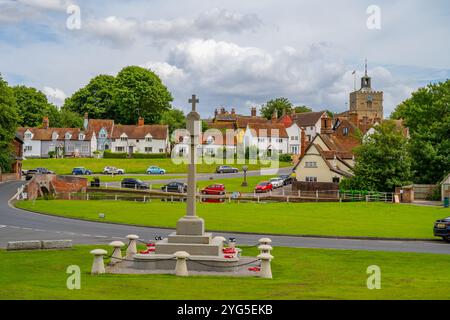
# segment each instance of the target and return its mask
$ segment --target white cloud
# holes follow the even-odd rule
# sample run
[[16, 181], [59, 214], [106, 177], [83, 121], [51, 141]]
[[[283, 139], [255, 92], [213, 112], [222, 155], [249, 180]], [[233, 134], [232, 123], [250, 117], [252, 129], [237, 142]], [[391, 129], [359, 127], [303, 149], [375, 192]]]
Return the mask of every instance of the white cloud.
[[115, 44], [122, 45], [127, 45], [133, 42], [139, 37], [142, 39], [150, 39], [156, 41], [171, 40], [195, 37], [200, 37], [214, 33], [239, 33], [249, 30], [256, 30], [261, 24], [260, 18], [253, 14], [243, 14], [235, 13], [222, 9], [212, 9], [201, 13], [198, 17], [193, 19], [179, 18], [169, 20], [165, 19], [140, 21], [135, 19], [120, 18], [113, 16], [103, 19], [90, 19], [87, 24], [87, 29], [91, 35], [103, 40], [107, 40]]
[[17, 0], [18, 3], [26, 5], [32, 7], [40, 9], [48, 10], [61, 11], [65, 11], [68, 6], [73, 3], [73, 2], [66, 0]]
[[67, 97], [67, 96], [61, 89], [45, 86], [43, 89], [44, 94], [46, 95], [49, 100], [59, 106], [61, 106], [64, 102], [64, 101]]

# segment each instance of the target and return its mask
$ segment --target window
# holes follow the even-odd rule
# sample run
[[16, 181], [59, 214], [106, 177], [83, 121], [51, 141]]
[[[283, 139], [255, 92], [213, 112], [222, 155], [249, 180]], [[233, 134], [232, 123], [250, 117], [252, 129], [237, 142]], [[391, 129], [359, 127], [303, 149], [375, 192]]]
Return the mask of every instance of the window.
[[151, 153], [153, 150], [153, 148], [151, 147], [145, 147], [145, 152], [147, 153]]
[[297, 136], [291, 136], [291, 141], [299, 141], [299, 137]]
[[152, 141], [152, 137], [146, 137], [145, 141], [151, 143]]
[[24, 149], [25, 152], [31, 152], [32, 150], [32, 146], [25, 146]]
[[81, 152], [84, 154], [90, 153], [89, 152], [89, 147], [87, 145], [83, 145], [81, 148]]
[[160, 153], [164, 153], [164, 149], [159, 149], [159, 151]]
[[85, 135], [81, 133], [79, 135], [79, 140], [82, 141], [85, 139]]
[[70, 140], [72, 136], [70, 133], [66, 133], [65, 135], [65, 139], [68, 140]]
[[67, 147], [67, 151], [71, 153], [74, 152], [74, 146], [72, 145], [70, 145]]
[[51, 144], [50, 146], [49, 144], [49, 148], [48, 151], [50, 152], [54, 152], [55, 150], [55, 145]]
[[123, 147], [116, 147], [116, 152], [124, 152], [125, 150], [125, 148]]
[[139, 139], [138, 140], [137, 138], [136, 143], [139, 143]]
[[32, 134], [30, 133], [26, 133], [24, 136], [25, 139], [32, 139]]
[[100, 133], [99, 137], [103, 139], [106, 139], [107, 138], [107, 134], [103, 132], [101, 133]]
[[128, 138], [126, 137], [122, 137], [119, 139], [123, 142], [127, 142], [128, 140]]
[[313, 125], [312, 127], [310, 127], [311, 130], [315, 130], [314, 129]]
[[317, 182], [317, 177], [306, 177], [306, 182]]
[[343, 130], [343, 134], [344, 136], [348, 136], [349, 132], [349, 128], [348, 127], [344, 127]]
[[306, 162], [305, 165], [306, 168], [317, 168], [317, 162]]
[[338, 177], [333, 177], [332, 182], [335, 183], [340, 183], [340, 178]]

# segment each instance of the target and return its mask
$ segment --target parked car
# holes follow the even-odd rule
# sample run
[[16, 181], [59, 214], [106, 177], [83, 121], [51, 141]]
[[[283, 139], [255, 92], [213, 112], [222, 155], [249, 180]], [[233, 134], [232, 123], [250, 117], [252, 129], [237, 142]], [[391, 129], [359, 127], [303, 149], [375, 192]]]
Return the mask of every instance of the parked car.
[[288, 185], [292, 184], [294, 179], [293, 178], [291, 175], [280, 175], [280, 178], [283, 179], [283, 182], [285, 186]]
[[122, 188], [141, 189], [149, 189], [149, 188], [148, 184], [145, 183], [138, 179], [130, 178], [126, 178], [122, 180], [121, 185]]
[[216, 169], [216, 173], [222, 174], [223, 173], [238, 173], [239, 171], [238, 169], [230, 166], [218, 166]]
[[255, 192], [258, 193], [266, 193], [273, 190], [273, 186], [269, 181], [265, 181], [260, 183], [255, 187]]
[[104, 168], [103, 173], [104, 174], [112, 174], [121, 175], [125, 174], [125, 170], [123, 169], [119, 169], [115, 167], [112, 167], [108, 166]]
[[77, 167], [72, 170], [72, 175], [92, 175], [92, 171], [87, 169], [83, 167]]
[[182, 182], [171, 182], [161, 187], [161, 191], [162, 190], [166, 192], [182, 193], [186, 193], [187, 191], [187, 184], [186, 184]]
[[434, 225], [434, 236], [439, 237], [447, 241], [450, 241], [450, 217], [446, 217], [448, 218], [441, 219], [436, 221]]
[[166, 173], [166, 170], [161, 168], [157, 166], [151, 166], [147, 168], [146, 173], [149, 174], [161, 174], [161, 175]]
[[35, 168], [37, 169], [32, 169], [27, 171], [26, 178], [27, 181], [32, 179], [33, 178], [35, 174], [54, 174], [54, 172], [49, 170], [45, 168]]
[[201, 190], [202, 195], [203, 194], [210, 195], [223, 195], [226, 193], [225, 186], [222, 184], [215, 184], [206, 187]]
[[279, 188], [284, 186], [284, 180], [278, 177], [276, 178], [271, 178], [269, 181], [272, 185], [274, 189]]

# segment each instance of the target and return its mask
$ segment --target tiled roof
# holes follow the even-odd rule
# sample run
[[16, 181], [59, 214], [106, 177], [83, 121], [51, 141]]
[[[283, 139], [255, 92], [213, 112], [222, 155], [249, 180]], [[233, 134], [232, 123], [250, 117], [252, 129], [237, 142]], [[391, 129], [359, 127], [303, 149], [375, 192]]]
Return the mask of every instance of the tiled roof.
[[257, 123], [251, 123], [248, 125], [249, 129], [255, 130], [256, 133], [258, 137], [261, 136], [265, 137], [266, 136], [268, 137], [277, 136], [281, 138], [287, 138], [289, 137], [287, 133], [286, 129], [283, 124], [275, 123], [277, 124], [267, 123], [263, 124]]
[[24, 137], [24, 133], [28, 130], [32, 132], [33, 136], [32, 140], [49, 141], [53, 141], [53, 133], [57, 132], [58, 136], [57, 140], [66, 140], [65, 137], [66, 133], [70, 133], [72, 135], [70, 140], [79, 141], [79, 134], [84, 132], [85, 136], [84, 142], [92, 139], [93, 131], [89, 130], [85, 132], [78, 128], [50, 128], [46, 129], [42, 128], [25, 128], [21, 127], [23, 128], [18, 128], [17, 133], [22, 140]]
[[265, 118], [260, 117], [242, 116], [238, 116], [236, 120], [236, 127], [239, 128], [244, 129], [250, 124], [263, 124], [270, 123], [268, 122], [270, 121]]
[[147, 134], [151, 135], [153, 139], [164, 140], [168, 137], [168, 125], [144, 125], [140, 126], [134, 125], [115, 125], [113, 130], [112, 137], [114, 139], [120, 138], [122, 134], [126, 134], [129, 139], [144, 139]]
[[300, 127], [314, 126], [321, 118], [324, 113], [324, 111], [320, 111], [322, 112], [316, 112], [296, 113], [297, 114], [291, 116], [294, 122]]
[[235, 130], [235, 124], [231, 122], [214, 122], [216, 123], [211, 123], [208, 128], [221, 130], [230, 129]]
[[227, 139], [226, 135], [214, 136], [213, 137], [213, 141], [210, 143], [208, 143], [208, 141], [209, 135], [203, 135], [202, 140], [202, 144], [206, 146], [209, 145], [222, 145], [235, 146], [237, 143], [237, 138], [234, 136]]
[[89, 119], [88, 126], [88, 130], [92, 130], [98, 134], [102, 128], [105, 128], [108, 134], [108, 138], [110, 138], [113, 130], [114, 124], [114, 120], [104, 119]]

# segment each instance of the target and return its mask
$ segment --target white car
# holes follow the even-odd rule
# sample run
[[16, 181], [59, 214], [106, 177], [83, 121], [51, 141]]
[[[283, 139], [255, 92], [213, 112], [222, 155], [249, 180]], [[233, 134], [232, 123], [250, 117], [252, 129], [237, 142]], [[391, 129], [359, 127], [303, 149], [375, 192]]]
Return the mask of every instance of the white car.
[[269, 181], [272, 185], [274, 189], [277, 188], [283, 187], [284, 185], [284, 180], [280, 178], [273, 178], [269, 180]]
[[110, 167], [108, 166], [104, 168], [103, 173], [104, 174], [113, 174], [122, 175], [126, 172], [125, 171], [124, 169], [119, 169], [114, 167]]

